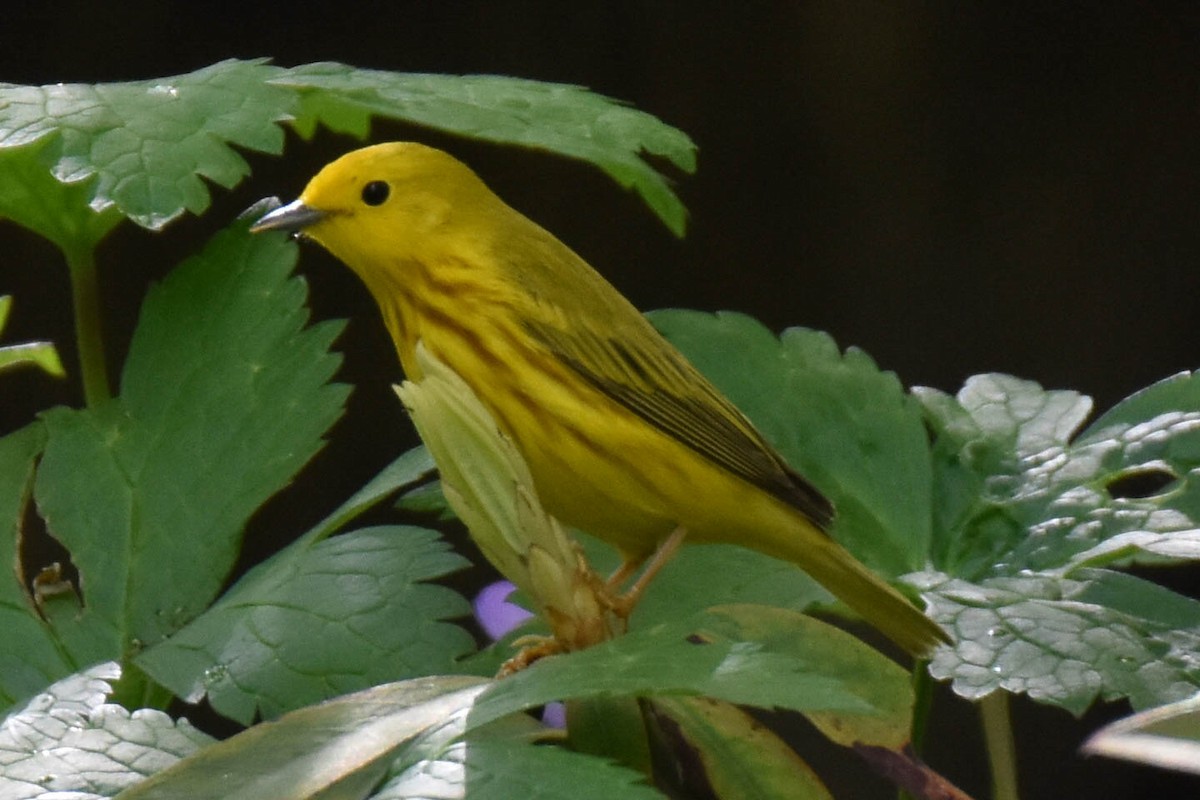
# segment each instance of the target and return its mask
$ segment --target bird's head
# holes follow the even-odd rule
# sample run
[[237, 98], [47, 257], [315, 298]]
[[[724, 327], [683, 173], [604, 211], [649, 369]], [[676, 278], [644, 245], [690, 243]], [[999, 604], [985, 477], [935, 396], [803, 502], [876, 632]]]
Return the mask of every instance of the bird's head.
[[313, 239], [359, 273], [373, 266], [429, 256], [441, 243], [468, 240], [495, 208], [505, 206], [467, 166], [442, 151], [418, 143], [398, 142], [381, 144], [353, 151], [327, 165], [310, 181], [298, 199], [267, 214], [253, 224], [251, 231], [286, 230]]

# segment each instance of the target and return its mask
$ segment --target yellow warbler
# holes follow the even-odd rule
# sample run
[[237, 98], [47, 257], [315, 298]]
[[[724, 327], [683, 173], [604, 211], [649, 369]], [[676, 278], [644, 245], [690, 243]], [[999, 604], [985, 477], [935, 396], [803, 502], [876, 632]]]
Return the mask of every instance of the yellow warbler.
[[825, 531], [833, 516], [832, 504], [782, 459], [745, 417], [645, 320], [635, 307], [567, 246], [497, 197], [468, 167], [442, 151], [414, 143], [388, 143], [353, 151], [323, 168], [295, 201], [264, 216], [252, 229], [297, 231], [319, 243], [358, 274], [378, 303], [408, 379], [421, 382], [417, 342], [459, 375], [485, 405], [525, 459], [545, 508], [562, 522], [590, 532], [619, 548], [626, 575], [667, 542], [722, 542], [739, 544], [795, 563], [889, 637], [914, 655], [925, 655], [947, 637], [939, 627], [836, 543]]

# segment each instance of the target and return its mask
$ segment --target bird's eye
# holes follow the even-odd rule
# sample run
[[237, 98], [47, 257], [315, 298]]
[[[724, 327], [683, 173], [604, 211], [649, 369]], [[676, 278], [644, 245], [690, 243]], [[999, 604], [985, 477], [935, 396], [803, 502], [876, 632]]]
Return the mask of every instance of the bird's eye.
[[361, 195], [363, 200], [367, 205], [374, 206], [380, 205], [386, 201], [390, 192], [390, 187], [385, 181], [370, 181], [363, 187]]

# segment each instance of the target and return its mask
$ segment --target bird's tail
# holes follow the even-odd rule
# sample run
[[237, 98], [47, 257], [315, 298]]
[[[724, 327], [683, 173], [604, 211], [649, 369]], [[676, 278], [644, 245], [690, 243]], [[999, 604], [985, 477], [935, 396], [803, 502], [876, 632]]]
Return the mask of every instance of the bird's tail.
[[826, 537], [820, 541], [809, 543], [802, 554], [791, 553], [784, 556], [795, 563], [879, 631], [916, 658], [927, 658], [937, 646], [951, 641], [945, 631], [900, 593], [871, 571], [832, 539]]

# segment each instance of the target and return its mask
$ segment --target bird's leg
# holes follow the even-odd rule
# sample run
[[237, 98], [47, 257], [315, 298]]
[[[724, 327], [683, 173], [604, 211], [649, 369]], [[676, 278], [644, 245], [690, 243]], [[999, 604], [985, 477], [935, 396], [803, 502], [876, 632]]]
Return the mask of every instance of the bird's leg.
[[[658, 573], [671, 559], [684, 541], [686, 529], [681, 526], [675, 529], [658, 547], [649, 559], [627, 558], [604, 582], [588, 567], [581, 549], [576, 545], [578, 558], [596, 599], [616, 617], [623, 631], [643, 592]], [[561, 641], [553, 636], [528, 636], [517, 640], [513, 645], [520, 648], [519, 652], [503, 664], [496, 678], [501, 678], [518, 672], [544, 657], [579, 648], [578, 644], [572, 645], [572, 641]], [[629, 589], [621, 592], [622, 584], [644, 563], [645, 567]]]
[[636, 606], [642, 593], [658, 573], [673, 557], [683, 542], [687, 532], [685, 528], [679, 526], [661, 543], [651, 558], [647, 561], [641, 574], [629, 589], [622, 594], [617, 593], [625, 579], [637, 569], [639, 562], [627, 559], [609, 578], [606, 585], [610, 593], [608, 602], [613, 613], [622, 620], [627, 620]]
[[625, 582], [646, 560], [644, 557], [629, 557], [623, 559], [621, 564], [607, 578], [604, 585], [606, 589], [612, 596], [616, 596]]

